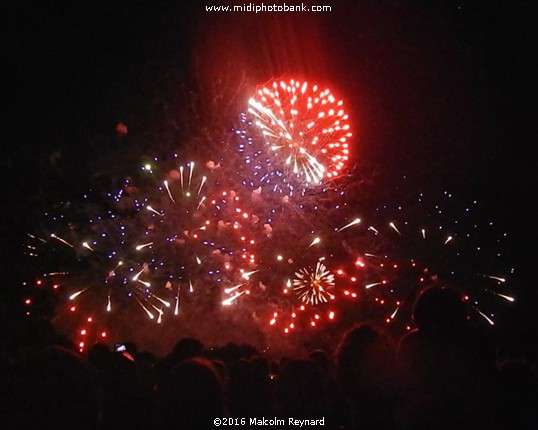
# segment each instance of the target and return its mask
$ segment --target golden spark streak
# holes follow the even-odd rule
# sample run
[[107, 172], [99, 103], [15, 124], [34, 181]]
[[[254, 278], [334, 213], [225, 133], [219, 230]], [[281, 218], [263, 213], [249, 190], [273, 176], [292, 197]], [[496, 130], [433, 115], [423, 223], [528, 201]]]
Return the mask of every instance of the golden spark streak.
[[356, 219], [344, 226], [337, 230], [339, 232], [343, 231], [343, 230], [355, 225], [359, 224], [361, 221], [361, 219], [360, 218], [356, 218]]

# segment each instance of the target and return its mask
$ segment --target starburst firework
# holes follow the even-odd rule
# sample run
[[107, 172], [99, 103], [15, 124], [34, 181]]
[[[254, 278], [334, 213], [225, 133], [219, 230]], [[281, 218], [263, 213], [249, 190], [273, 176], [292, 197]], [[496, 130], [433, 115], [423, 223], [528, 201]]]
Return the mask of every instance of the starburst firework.
[[293, 281], [293, 289], [298, 298], [304, 303], [308, 305], [315, 305], [328, 302], [331, 298], [335, 297], [329, 292], [334, 286], [334, 276], [326, 267], [323, 263], [318, 262], [314, 270], [307, 268], [303, 268], [295, 273], [295, 278]]

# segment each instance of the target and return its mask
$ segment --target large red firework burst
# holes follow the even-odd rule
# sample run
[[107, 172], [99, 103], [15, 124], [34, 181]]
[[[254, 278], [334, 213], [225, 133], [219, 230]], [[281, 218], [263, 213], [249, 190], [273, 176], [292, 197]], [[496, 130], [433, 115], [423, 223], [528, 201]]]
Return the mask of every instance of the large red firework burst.
[[[254, 164], [261, 178], [261, 182], [269, 184], [283, 177], [287, 183], [291, 185], [291, 190], [321, 183], [325, 180], [337, 177], [341, 174], [349, 159], [349, 140], [352, 135], [347, 114], [343, 107], [343, 101], [336, 98], [330, 90], [308, 82], [292, 80], [273, 80], [258, 88], [255, 95], [249, 99], [249, 112], [253, 123], [261, 132], [265, 149], [246, 156], [245, 162]], [[262, 163], [265, 168], [256, 165]]]

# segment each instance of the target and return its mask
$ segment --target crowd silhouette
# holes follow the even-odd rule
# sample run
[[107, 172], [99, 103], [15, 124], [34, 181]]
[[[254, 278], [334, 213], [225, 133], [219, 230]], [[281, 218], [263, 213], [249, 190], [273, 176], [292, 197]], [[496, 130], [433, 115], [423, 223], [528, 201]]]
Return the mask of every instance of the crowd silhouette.
[[2, 337], [0, 385], [2, 404], [0, 428], [5, 429], [175, 429], [211, 429], [215, 418], [235, 418], [239, 421], [228, 421], [228, 428], [249, 428], [250, 418], [284, 419], [288, 429], [288, 419], [323, 420], [323, 424], [302, 427], [349, 430], [372, 429], [404, 430], [427, 429], [538, 429], [538, 380], [533, 362], [520, 359], [501, 359], [493, 342], [470, 325], [464, 301], [454, 290], [444, 287], [432, 287], [423, 291], [417, 299], [413, 311], [415, 328], [394, 344], [386, 335], [367, 323], [355, 326], [344, 335], [335, 351], [315, 349], [306, 356], [273, 358], [258, 352], [253, 346], [232, 344], [217, 348], [206, 348], [198, 339], [181, 338], [167, 356], [159, 358], [129, 342], [123, 351], [112, 350], [105, 344], [95, 344], [83, 355], [64, 345], [49, 341], [43, 332], [28, 346], [16, 348]]

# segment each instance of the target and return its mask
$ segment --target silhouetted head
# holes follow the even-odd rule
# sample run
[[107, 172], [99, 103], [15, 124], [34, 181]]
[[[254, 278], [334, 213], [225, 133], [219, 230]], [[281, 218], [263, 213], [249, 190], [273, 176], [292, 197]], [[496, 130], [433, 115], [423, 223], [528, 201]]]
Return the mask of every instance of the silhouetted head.
[[92, 345], [88, 351], [88, 360], [95, 366], [100, 369], [104, 367], [108, 363], [109, 357], [111, 353], [110, 348], [106, 344], [99, 343]]
[[324, 350], [320, 349], [316, 349], [309, 353], [309, 358], [315, 362], [320, 366], [326, 377], [330, 377], [332, 370], [332, 362], [329, 354]]
[[223, 382], [209, 360], [201, 358], [192, 358], [183, 361], [175, 366], [165, 378], [159, 390], [157, 406], [157, 419], [160, 424], [167, 425], [172, 425], [176, 428], [187, 426], [184, 428], [207, 428], [211, 427], [214, 417], [225, 417]]
[[396, 384], [395, 370], [396, 365], [394, 348], [387, 337], [367, 324], [361, 324], [345, 334], [337, 350], [335, 376], [338, 393], [344, 400], [342, 406], [345, 410], [344, 420], [353, 420], [348, 425], [352, 428], [373, 428], [377, 429], [390, 428], [390, 404], [393, 397]]
[[184, 338], [177, 342], [173, 349], [172, 354], [175, 362], [177, 363], [183, 360], [199, 356], [203, 353], [204, 347], [202, 343], [198, 339], [192, 338]]
[[465, 305], [462, 298], [459, 293], [448, 287], [430, 287], [421, 292], [416, 301], [413, 310], [413, 320], [419, 330], [430, 332], [449, 332], [456, 331], [464, 327], [467, 322], [467, 313]]
[[361, 324], [348, 331], [343, 337], [337, 349], [336, 356], [336, 364], [339, 369], [347, 368], [355, 365], [355, 363], [363, 357], [370, 346], [380, 341], [382, 337], [373, 327], [367, 324]]
[[20, 414], [17, 418], [18, 423], [17, 428], [62, 428], [95, 429], [98, 425], [100, 409], [100, 399], [96, 374], [92, 366], [85, 360], [72, 351], [59, 347], [50, 347], [37, 353], [21, 363], [15, 376], [15, 391], [13, 395]]
[[326, 389], [324, 377], [319, 365], [311, 359], [290, 359], [283, 365], [277, 380], [277, 390], [276, 388], [277, 401], [280, 412], [283, 416], [295, 416], [309, 418], [319, 417], [323, 415], [326, 410]]

